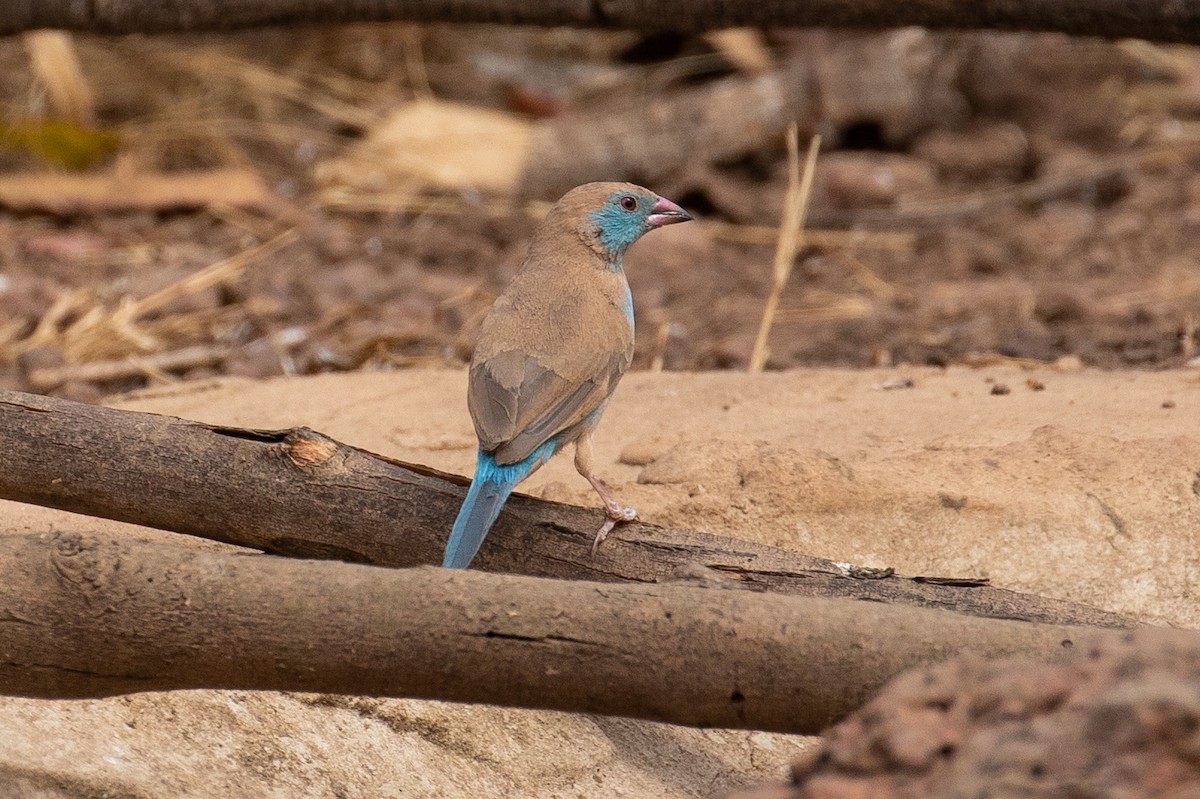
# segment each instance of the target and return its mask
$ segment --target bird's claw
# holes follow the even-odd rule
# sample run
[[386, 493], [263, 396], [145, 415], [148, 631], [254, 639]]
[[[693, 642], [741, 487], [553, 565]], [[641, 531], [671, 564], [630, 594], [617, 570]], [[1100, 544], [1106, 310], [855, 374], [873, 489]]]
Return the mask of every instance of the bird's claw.
[[599, 546], [607, 537], [609, 533], [618, 524], [638, 520], [638, 512], [634, 508], [615, 505], [606, 507], [606, 513], [608, 517], [594, 539], [590, 554], [595, 558]]
[[599, 545], [606, 539], [608, 534], [617, 523], [617, 519], [609, 518], [595, 536], [591, 549], [591, 555], [594, 560], [596, 556]]
[[636, 509], [629, 507], [618, 507], [606, 510], [610, 519], [615, 522], [629, 522], [638, 520], [638, 513]]

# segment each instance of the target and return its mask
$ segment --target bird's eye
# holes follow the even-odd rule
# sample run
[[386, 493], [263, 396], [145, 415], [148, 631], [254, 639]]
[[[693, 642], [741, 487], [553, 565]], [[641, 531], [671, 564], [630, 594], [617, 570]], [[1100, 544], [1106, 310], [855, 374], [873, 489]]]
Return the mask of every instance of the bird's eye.
[[620, 198], [620, 204], [623, 209], [631, 212], [636, 210], [638, 206], [637, 198], [627, 195]]

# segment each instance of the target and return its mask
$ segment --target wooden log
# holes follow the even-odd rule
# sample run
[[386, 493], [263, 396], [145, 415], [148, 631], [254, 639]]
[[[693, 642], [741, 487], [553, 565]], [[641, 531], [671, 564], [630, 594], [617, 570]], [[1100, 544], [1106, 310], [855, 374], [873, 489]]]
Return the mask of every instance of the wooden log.
[[261, 689], [437, 699], [626, 716], [697, 726], [737, 727], [812, 734], [863, 702], [868, 695], [904, 668], [946, 659], [964, 650], [983, 656], [1021, 655], [1054, 661], [1089, 633], [1082, 628], [977, 618], [943, 611], [712, 588], [682, 583], [654, 585], [567, 581], [434, 568], [396, 569], [206, 551], [187, 546], [58, 533], [50, 535], [0, 537], [0, 693], [49, 698], [93, 697], [143, 691], [197, 688]]
[[399, 21], [520, 24], [698, 32], [738, 26], [877, 28], [919, 25], [937, 29], [985, 29], [1050, 31], [1079, 35], [1200, 43], [1200, 6], [1190, 2], [1149, 3], [1138, 0], [1014, 0], [986, 3], [969, 0], [808, 0], [801, 2], [694, 3], [687, 0], [606, 0], [592, 3], [579, 0], [541, 0], [535, 3], [512, 0], [300, 0], [96, 0], [86, 3], [70, 0], [6, 3], [0, 13], [0, 34], [46, 28], [106, 33], [154, 33], [217, 30], [273, 25], [328, 24], [375, 21]]
[[[464, 478], [383, 458], [308, 430], [259, 431], [202, 424], [171, 417], [107, 408], [17, 392], [0, 392], [0, 497], [194, 535], [283, 555], [344, 560], [400, 567], [437, 563], [468, 483]], [[855, 598], [881, 603], [953, 610], [971, 615], [1059, 624], [1128, 626], [1131, 620], [1091, 607], [979, 585], [948, 585], [873, 572], [757, 544], [640, 523], [618, 526], [593, 559], [589, 547], [602, 518], [601, 510], [573, 507], [514, 494], [485, 542], [475, 565], [489, 571], [606, 582], [659, 582], [695, 572], [726, 584], [803, 596]]]

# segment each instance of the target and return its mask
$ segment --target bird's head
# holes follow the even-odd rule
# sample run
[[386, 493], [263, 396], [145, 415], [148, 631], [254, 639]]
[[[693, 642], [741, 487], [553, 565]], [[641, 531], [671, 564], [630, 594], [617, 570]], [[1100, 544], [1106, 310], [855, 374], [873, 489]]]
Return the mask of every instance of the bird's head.
[[589, 183], [575, 188], [566, 194], [551, 213], [568, 213], [581, 219], [580, 234], [588, 245], [608, 261], [617, 263], [629, 247], [650, 230], [667, 225], [692, 220], [691, 216], [676, 204], [642, 187], [627, 183]]

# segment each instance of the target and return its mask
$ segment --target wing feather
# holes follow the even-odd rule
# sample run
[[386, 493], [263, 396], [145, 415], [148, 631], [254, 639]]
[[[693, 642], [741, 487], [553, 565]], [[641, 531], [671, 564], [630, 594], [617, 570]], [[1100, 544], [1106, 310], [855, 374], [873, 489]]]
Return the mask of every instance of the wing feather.
[[[471, 370], [468, 402], [482, 449], [492, 453], [497, 463], [504, 465], [521, 461], [549, 439], [577, 425], [601, 407], [612, 392], [628, 364], [628, 358], [622, 353], [608, 354], [592, 373], [596, 377], [580, 381], [572, 381], [543, 366], [534, 356], [508, 351], [474, 365]], [[514, 386], [515, 367], [520, 360], [520, 380]]]

